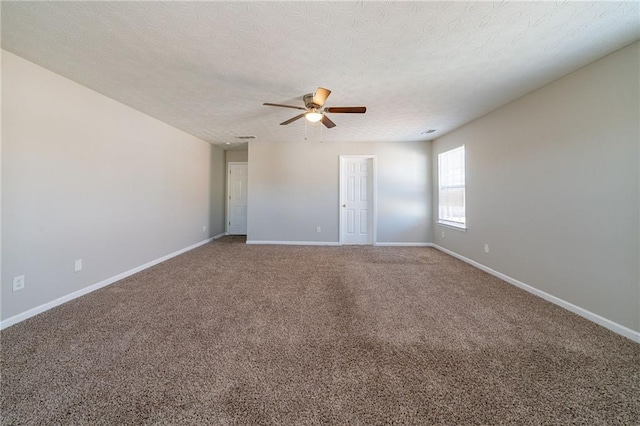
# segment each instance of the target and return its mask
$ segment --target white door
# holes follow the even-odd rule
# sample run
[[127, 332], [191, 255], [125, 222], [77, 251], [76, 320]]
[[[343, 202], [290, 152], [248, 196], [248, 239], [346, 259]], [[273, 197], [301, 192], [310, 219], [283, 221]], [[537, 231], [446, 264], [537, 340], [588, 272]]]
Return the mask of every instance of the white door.
[[373, 174], [373, 157], [354, 157], [342, 156], [341, 161], [341, 207], [341, 244], [349, 244], [368, 245], [374, 242], [374, 231]]
[[248, 163], [229, 163], [228, 186], [228, 207], [227, 212], [228, 234], [235, 235], [247, 235], [247, 194], [248, 172]]

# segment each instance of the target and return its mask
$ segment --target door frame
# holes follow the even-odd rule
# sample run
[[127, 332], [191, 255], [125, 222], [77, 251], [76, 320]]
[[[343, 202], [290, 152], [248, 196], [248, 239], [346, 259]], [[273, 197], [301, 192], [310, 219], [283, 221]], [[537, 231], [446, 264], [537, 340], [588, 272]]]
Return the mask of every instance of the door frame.
[[[230, 197], [230, 189], [229, 187], [231, 182], [229, 178], [231, 171], [231, 165], [247, 165], [247, 182], [248, 180], [248, 162], [228, 162], [226, 168], [226, 172], [225, 179], [226, 177], [225, 194], [225, 206], [226, 204], [225, 213], [225, 235], [229, 235], [230, 205], [229, 201]], [[248, 187], [247, 189], [247, 203], [248, 201]]]
[[372, 206], [372, 225], [371, 229], [372, 235], [372, 240], [371, 245], [377, 245], [377, 160], [376, 155], [339, 155], [339, 202], [338, 206], [339, 214], [339, 244], [343, 246], [343, 230], [345, 226], [342, 211], [345, 196], [343, 183], [346, 160], [351, 159], [372, 159], [372, 164], [371, 182], [372, 186], [372, 198], [371, 202]]

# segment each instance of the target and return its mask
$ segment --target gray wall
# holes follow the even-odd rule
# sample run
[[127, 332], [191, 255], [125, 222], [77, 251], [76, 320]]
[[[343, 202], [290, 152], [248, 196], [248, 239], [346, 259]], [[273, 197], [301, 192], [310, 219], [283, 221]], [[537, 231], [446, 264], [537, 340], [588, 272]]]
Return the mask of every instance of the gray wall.
[[[224, 232], [224, 152], [207, 143], [2, 50], [2, 256], [1, 318], [5, 319], [121, 273]], [[12, 277], [25, 274], [26, 289], [12, 292]], [[82, 272], [73, 273], [74, 260], [82, 258], [84, 265]]]
[[[364, 143], [306, 142], [296, 143], [271, 143], [249, 142], [248, 241], [280, 241], [339, 242], [339, 155], [359, 155], [372, 154], [377, 156], [377, 207], [378, 211], [377, 242], [390, 242], [422, 243], [431, 241], [432, 234], [431, 205], [431, 142], [379, 143]], [[316, 232], [318, 225], [322, 230], [321, 234]]]
[[241, 151], [231, 150], [226, 150], [225, 153], [226, 157], [226, 161], [227, 163], [232, 162], [247, 162], [248, 160], [248, 150]]
[[[640, 45], [635, 43], [517, 100], [435, 141], [433, 147], [433, 165], [437, 166], [437, 154], [462, 144], [466, 145], [467, 189], [467, 233], [436, 226], [434, 232], [435, 243], [557, 297], [637, 331], [640, 327], [639, 175], [640, 115], [639, 105]], [[490, 244], [490, 254], [483, 253], [483, 243]], [[434, 180], [434, 189], [437, 199], [437, 176]], [[434, 217], [437, 218], [437, 202], [434, 202]]]
[[210, 237], [215, 237], [225, 233], [226, 203], [226, 168], [225, 151], [216, 147], [211, 146], [210, 168], [211, 172], [210, 181], [210, 208], [208, 233]]

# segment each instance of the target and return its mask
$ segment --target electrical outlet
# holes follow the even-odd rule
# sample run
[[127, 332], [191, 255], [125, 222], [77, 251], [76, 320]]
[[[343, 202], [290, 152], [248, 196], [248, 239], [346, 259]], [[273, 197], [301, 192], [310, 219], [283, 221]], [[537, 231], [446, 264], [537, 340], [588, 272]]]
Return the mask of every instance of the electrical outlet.
[[445, 237], [445, 232], [443, 231], [441, 231], [441, 238], [444, 239]]
[[13, 278], [13, 292], [18, 291], [24, 289], [25, 285], [25, 277], [26, 276], [22, 275], [21, 276], [17, 276]]
[[202, 232], [206, 232], [206, 226], [203, 226], [202, 228]]
[[489, 244], [486, 244], [485, 242], [484, 247], [484, 251], [485, 253], [489, 253], [490, 252], [489, 248]]
[[321, 232], [321, 228], [319, 225], [316, 229], [316, 232], [319, 233]]
[[82, 270], [83, 266], [82, 263], [82, 259], [77, 259], [79, 260], [75, 260], [74, 267], [74, 272], [78, 272]]

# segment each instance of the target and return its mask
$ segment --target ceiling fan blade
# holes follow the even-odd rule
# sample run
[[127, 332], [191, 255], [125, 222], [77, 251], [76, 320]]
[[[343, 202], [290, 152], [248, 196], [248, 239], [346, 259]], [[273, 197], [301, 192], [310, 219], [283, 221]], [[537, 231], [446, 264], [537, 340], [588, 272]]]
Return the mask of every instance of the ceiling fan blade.
[[327, 128], [331, 128], [336, 126], [336, 124], [325, 115], [324, 114], [321, 120], [321, 121]]
[[305, 110], [306, 112], [306, 109], [307, 108], [294, 106], [281, 104], [267, 103], [263, 103], [263, 105], [268, 106], [272, 106], [290, 108], [294, 109]]
[[331, 91], [325, 88], [319, 87], [318, 87], [313, 97], [313, 103], [319, 106], [323, 106], [331, 92]]
[[292, 118], [281, 123], [279, 124], [282, 125], [287, 125], [305, 116], [306, 114], [307, 113], [302, 113], [304, 114], [301, 114]]
[[328, 107], [324, 109], [325, 112], [334, 113], [365, 113], [366, 111], [366, 107]]

